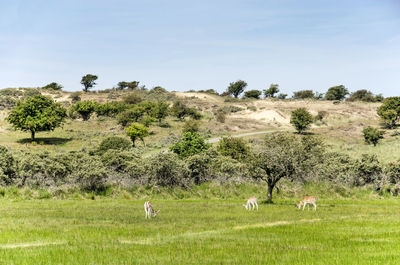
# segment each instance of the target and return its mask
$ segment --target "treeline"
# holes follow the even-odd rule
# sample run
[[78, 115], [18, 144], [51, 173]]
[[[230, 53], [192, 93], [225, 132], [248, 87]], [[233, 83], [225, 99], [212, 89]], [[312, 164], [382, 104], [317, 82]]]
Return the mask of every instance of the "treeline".
[[[281, 133], [267, 135], [263, 141], [249, 144], [238, 138], [224, 138], [214, 147], [208, 144], [196, 133], [187, 132], [178, 143], [171, 147], [170, 152], [159, 153], [148, 157], [141, 157], [126, 139], [118, 137], [106, 138], [95, 150], [54, 153], [44, 151], [38, 152], [14, 151], [0, 146], [0, 185], [69, 191], [78, 190], [100, 192], [110, 186], [115, 186], [128, 188], [140, 185], [159, 187], [188, 187], [214, 181], [225, 183], [264, 182], [268, 184], [267, 198], [272, 201], [272, 194], [281, 179], [304, 183], [311, 182], [327, 181], [337, 184], [352, 187], [367, 186], [379, 192], [389, 192], [396, 196], [400, 190], [400, 161], [393, 163], [382, 163], [373, 155], [363, 155], [359, 160], [344, 154], [329, 151], [321, 140], [315, 137]], [[190, 146], [190, 151], [186, 148], [182, 148]]]

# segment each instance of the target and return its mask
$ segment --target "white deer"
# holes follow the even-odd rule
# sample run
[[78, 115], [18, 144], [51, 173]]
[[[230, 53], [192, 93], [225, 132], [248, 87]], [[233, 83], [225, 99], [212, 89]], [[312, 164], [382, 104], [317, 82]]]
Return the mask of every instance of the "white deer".
[[160, 210], [155, 211], [151, 202], [150, 201], [146, 201], [144, 204], [145, 213], [146, 213], [145, 219], [149, 218], [150, 220], [151, 218], [151, 214], [153, 214], [153, 217], [156, 217], [157, 215], [160, 211]]
[[244, 206], [246, 210], [254, 210], [256, 206], [257, 210], [258, 210], [257, 198], [255, 197], [250, 197], [247, 201], [247, 203], [242, 205]]
[[309, 206], [311, 203], [314, 207], [314, 211], [316, 211], [317, 207], [316, 203], [317, 199], [317, 197], [313, 196], [305, 196], [302, 201], [298, 204], [294, 200], [295, 206], [299, 209], [301, 209], [301, 206], [303, 206], [303, 211], [304, 211], [306, 204], [307, 206], [309, 211]]

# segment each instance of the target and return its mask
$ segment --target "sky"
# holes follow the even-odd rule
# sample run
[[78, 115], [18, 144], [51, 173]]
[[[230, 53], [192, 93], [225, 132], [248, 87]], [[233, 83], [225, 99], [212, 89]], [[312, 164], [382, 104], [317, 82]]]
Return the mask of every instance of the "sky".
[[53, 82], [61, 83], [67, 91], [81, 90], [80, 78], [87, 73], [99, 75], [95, 90], [111, 88], [121, 81], [137, 81], [149, 88], [161, 86], [171, 91], [214, 89], [219, 92], [225, 91], [230, 82], [242, 79], [248, 83], [248, 89], [267, 89], [271, 83], [279, 83], [281, 92], [291, 95], [293, 91], [308, 89], [324, 93], [329, 87], [343, 84], [351, 91], [365, 89], [388, 96], [400, 95], [400, 0], [248, 0], [203, 0], [199, 1], [175, 0], [149, 0], [145, 1], [127, 0], [55, 0], [0, 0], [0, 88], [13, 87], [38, 87]]

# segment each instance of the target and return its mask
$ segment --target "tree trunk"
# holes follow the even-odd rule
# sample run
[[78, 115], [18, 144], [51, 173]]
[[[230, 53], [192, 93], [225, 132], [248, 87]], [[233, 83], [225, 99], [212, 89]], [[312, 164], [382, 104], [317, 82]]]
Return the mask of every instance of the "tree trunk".
[[132, 145], [134, 148], [135, 146], [136, 137], [131, 137]]
[[273, 189], [275, 185], [276, 184], [270, 183], [268, 183], [268, 189], [267, 198], [267, 202], [271, 203], [272, 201], [272, 195]]
[[35, 131], [31, 131], [31, 140], [34, 141], [35, 137]]

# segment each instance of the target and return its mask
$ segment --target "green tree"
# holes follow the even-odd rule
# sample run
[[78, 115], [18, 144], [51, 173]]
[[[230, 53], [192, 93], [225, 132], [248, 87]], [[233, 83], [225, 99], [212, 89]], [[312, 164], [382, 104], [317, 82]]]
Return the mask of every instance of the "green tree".
[[295, 127], [299, 134], [300, 133], [301, 133], [309, 128], [313, 121], [313, 116], [304, 108], [299, 108], [291, 112], [291, 118], [290, 123]]
[[183, 126], [183, 132], [193, 132], [191, 133], [198, 132], [200, 129], [200, 125], [199, 121], [193, 119], [189, 119], [187, 120], [186, 120]]
[[72, 106], [72, 110], [78, 113], [82, 118], [85, 121], [89, 120], [90, 117], [92, 113], [96, 111], [97, 107], [97, 103], [93, 101], [89, 100], [84, 100], [86, 101], [79, 101]]
[[43, 87], [42, 88], [42, 89], [57, 90], [62, 90], [63, 86], [55, 82], [53, 82]]
[[383, 139], [384, 131], [382, 131], [376, 128], [370, 126], [362, 130], [364, 137], [364, 139], [367, 144], [373, 144], [375, 147], [381, 138], [382, 139]]
[[29, 98], [24, 101], [18, 101], [16, 106], [9, 112], [7, 119], [8, 122], [11, 123], [14, 128], [24, 131], [31, 131], [31, 139], [34, 140], [36, 132], [53, 130], [63, 124], [66, 116], [66, 109], [59, 103], [54, 102], [52, 98], [41, 95], [36, 95]]
[[170, 150], [175, 153], [181, 158], [185, 158], [195, 154], [201, 153], [209, 148], [212, 145], [205, 142], [204, 138], [201, 137], [198, 133], [194, 132], [186, 132], [185, 134], [184, 132], [182, 139], [169, 148], [171, 149]]
[[296, 178], [299, 179], [310, 172], [315, 170], [315, 166], [323, 162], [324, 148], [322, 142], [315, 138], [307, 136], [302, 137], [287, 133], [274, 133], [266, 136], [262, 150], [249, 157], [249, 162], [253, 165], [252, 176], [255, 178], [266, 182], [268, 186], [267, 197], [267, 201], [272, 202], [272, 193], [278, 182], [283, 178], [287, 178], [292, 180]]
[[190, 116], [195, 119], [199, 119], [201, 118], [201, 114], [194, 109], [187, 106], [183, 102], [179, 101], [176, 101], [171, 108], [171, 112], [173, 115], [181, 120], [183, 120], [186, 116]]
[[169, 104], [163, 101], [158, 101], [160, 102], [157, 102], [152, 111], [151, 115], [161, 123], [162, 120], [168, 116], [169, 112]]
[[264, 90], [264, 93], [265, 97], [273, 97], [271, 98], [275, 97], [275, 94], [279, 92], [279, 85], [277, 84], [271, 84], [269, 88], [270, 89]]
[[126, 129], [127, 136], [129, 136], [132, 142], [132, 146], [135, 147], [135, 142], [138, 138], [139, 139], [143, 142], [144, 145], [144, 138], [148, 136], [149, 134], [149, 129], [143, 125], [138, 123], [133, 123], [128, 127]]
[[238, 160], [243, 159], [247, 157], [249, 153], [249, 149], [245, 141], [240, 138], [227, 137], [223, 137], [219, 142], [217, 146], [217, 151], [223, 155], [232, 157], [234, 159]]
[[360, 90], [358, 90], [352, 93], [347, 100], [348, 101], [352, 102], [355, 101], [374, 102], [378, 101], [379, 99], [379, 98], [377, 99], [372, 92], [364, 89]]
[[145, 113], [144, 109], [140, 106], [136, 106], [134, 107], [129, 109], [121, 113], [117, 116], [118, 123], [122, 125], [122, 126], [126, 126], [133, 122], [137, 122], [143, 117]]
[[278, 96], [278, 99], [287, 99], [285, 98], [289, 95], [282, 93], [281, 92]]
[[325, 98], [328, 100], [343, 100], [349, 93], [349, 92], [345, 86], [341, 85], [338, 86], [330, 87], [326, 93]]
[[246, 82], [242, 80], [239, 80], [235, 82], [231, 82], [228, 87], [227, 91], [236, 98], [244, 91], [247, 86], [247, 84]]
[[250, 90], [245, 92], [245, 97], [248, 98], [252, 98], [259, 99], [261, 95], [261, 91], [257, 90]]
[[399, 119], [400, 115], [400, 97], [388, 97], [383, 100], [382, 105], [378, 108], [377, 112], [378, 114], [389, 127], [393, 127], [396, 125], [396, 121]]
[[315, 97], [315, 95], [313, 91], [311, 90], [300, 90], [302, 91], [298, 91], [294, 92], [293, 97], [293, 99], [314, 99]]
[[86, 92], [95, 85], [96, 85], [95, 81], [99, 78], [98, 77], [97, 75], [88, 74], [84, 76], [83, 76], [80, 83], [84, 86], [84, 87], [83, 91]]

